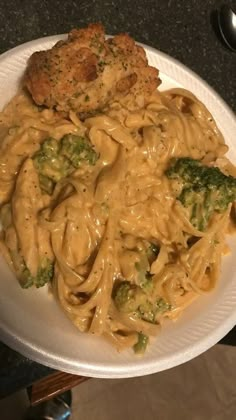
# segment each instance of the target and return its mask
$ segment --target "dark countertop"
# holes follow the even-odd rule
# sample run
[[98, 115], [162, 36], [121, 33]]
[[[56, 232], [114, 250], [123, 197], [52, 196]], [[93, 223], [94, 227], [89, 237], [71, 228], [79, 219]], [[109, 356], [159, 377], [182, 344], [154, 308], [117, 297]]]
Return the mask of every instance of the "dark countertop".
[[[215, 12], [223, 2], [219, 0], [93, 0], [88, 1], [70, 0], [63, 1], [55, 0], [9, 0], [0, 2], [0, 53], [1, 53], [22, 43], [44, 36], [68, 32], [71, 28], [83, 26], [90, 22], [101, 22], [105, 25], [107, 33], [127, 32], [138, 41], [148, 44], [174, 57], [196, 72], [214, 88], [232, 108], [236, 112], [236, 55], [228, 50], [217, 36], [217, 31], [215, 27]], [[27, 359], [0, 343], [0, 397], [30, 384], [51, 372], [51, 370]], [[236, 331], [235, 329], [222, 341], [227, 344], [236, 345]], [[236, 9], [236, 1], [227, 1]]]

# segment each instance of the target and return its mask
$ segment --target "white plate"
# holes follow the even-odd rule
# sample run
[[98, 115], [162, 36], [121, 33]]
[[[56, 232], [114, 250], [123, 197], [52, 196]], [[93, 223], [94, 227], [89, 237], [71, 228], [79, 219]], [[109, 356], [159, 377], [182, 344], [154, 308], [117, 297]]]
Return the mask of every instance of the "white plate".
[[[189, 308], [185, 312], [181, 318], [174, 323], [170, 322], [164, 326], [159, 336], [153, 341], [145, 355], [141, 358], [135, 356], [131, 350], [119, 354], [108, 344], [102, 339], [79, 333], [66, 316], [53, 298], [47, 294], [47, 287], [37, 290], [22, 290], [4, 261], [0, 258], [0, 321], [1, 339], [7, 344], [31, 359], [54, 368], [80, 375], [105, 378], [135, 377], [161, 371], [185, 362], [200, 354], [211, 347], [229, 332], [236, 322], [236, 239], [231, 238], [229, 242], [234, 251], [231, 255], [224, 258], [222, 273], [219, 284], [214, 292], [201, 298]], [[236, 162], [236, 146], [235, 142], [236, 122], [233, 114], [220, 97], [202, 80], [195, 74], [180, 63], [164, 54], [144, 45], [150, 64], [160, 69], [163, 89], [180, 86], [190, 90], [202, 100], [214, 116], [225, 137], [227, 143], [230, 147], [229, 157]], [[53, 36], [29, 42], [14, 49], [0, 56], [0, 109], [7, 103], [16, 92], [28, 58], [35, 50], [41, 50], [49, 48], [64, 36]]]

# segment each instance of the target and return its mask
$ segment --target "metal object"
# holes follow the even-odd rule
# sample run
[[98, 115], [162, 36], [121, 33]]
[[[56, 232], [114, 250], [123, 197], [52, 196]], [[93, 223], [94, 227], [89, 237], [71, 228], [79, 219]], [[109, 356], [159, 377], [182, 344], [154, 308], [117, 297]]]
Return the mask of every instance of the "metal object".
[[236, 51], [236, 14], [229, 6], [225, 5], [223, 5], [220, 10], [218, 14], [218, 21], [220, 32], [221, 34], [223, 39], [227, 45], [232, 51]]
[[71, 415], [71, 407], [70, 409], [71, 401], [71, 391], [68, 391], [50, 400], [29, 408], [26, 418], [26, 420], [69, 420]]

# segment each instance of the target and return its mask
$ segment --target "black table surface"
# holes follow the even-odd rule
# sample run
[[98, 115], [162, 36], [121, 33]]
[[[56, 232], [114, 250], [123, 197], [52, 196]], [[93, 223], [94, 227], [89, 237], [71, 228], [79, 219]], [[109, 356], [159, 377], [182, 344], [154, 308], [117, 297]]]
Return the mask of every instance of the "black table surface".
[[[127, 32], [138, 41], [152, 46], [170, 55], [183, 63], [194, 71], [204, 79], [219, 93], [232, 109], [236, 112], [236, 55], [226, 48], [219, 36], [216, 21], [216, 11], [223, 3], [219, 0], [97, 0], [84, 1], [72, 0], [62, 1], [58, 0], [9, 0], [0, 2], [0, 54], [22, 43], [44, 36], [68, 32], [71, 28], [84, 26], [90, 22], [100, 22], [104, 24], [107, 33], [112, 34], [120, 32]], [[48, 374], [53, 371], [28, 359], [0, 343], [0, 397], [32, 384], [36, 380]], [[226, 344], [236, 345], [236, 330], [235, 328], [221, 341]], [[236, 1], [229, 1], [226, 3], [236, 8]]]

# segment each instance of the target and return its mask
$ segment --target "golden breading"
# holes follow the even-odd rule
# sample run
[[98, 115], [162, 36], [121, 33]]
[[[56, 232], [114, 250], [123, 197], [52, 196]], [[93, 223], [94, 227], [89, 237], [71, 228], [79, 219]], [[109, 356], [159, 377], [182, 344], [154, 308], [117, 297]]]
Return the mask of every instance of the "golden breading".
[[158, 76], [158, 70], [148, 65], [144, 49], [136, 45], [133, 39], [126, 34], [121, 34], [106, 40], [103, 26], [99, 24], [90, 24], [86, 29], [74, 29], [70, 32], [66, 41], [60, 41], [50, 50], [36, 52], [30, 57], [24, 79], [24, 83], [36, 103], [50, 108], [54, 107], [58, 110], [67, 112], [71, 110], [80, 113], [88, 113], [100, 110], [111, 101], [124, 97], [129, 93], [142, 95], [144, 99], [155, 90], [160, 83]]

